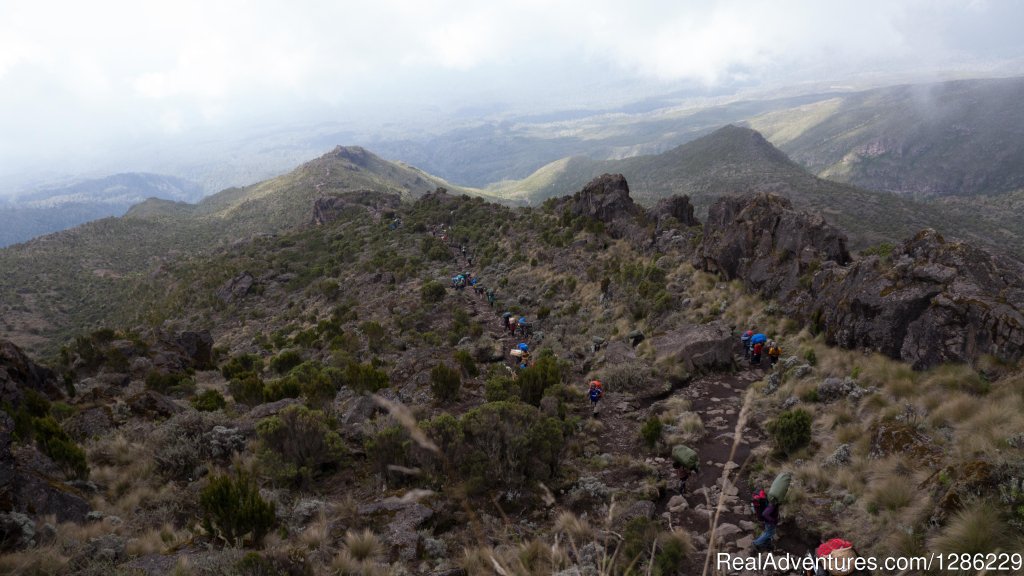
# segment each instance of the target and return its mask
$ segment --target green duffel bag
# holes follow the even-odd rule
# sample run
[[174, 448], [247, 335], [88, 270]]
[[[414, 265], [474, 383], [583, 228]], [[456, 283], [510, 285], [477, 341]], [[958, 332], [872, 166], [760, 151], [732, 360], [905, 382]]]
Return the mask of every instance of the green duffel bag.
[[784, 501], [788, 491], [791, 481], [791, 472], [782, 472], [776, 477], [771, 486], [768, 493], [769, 501], [779, 503]]
[[698, 454], [690, 448], [684, 445], [675, 445], [672, 450], [672, 456], [673, 460], [682, 466], [693, 470], [697, 469], [699, 461]]

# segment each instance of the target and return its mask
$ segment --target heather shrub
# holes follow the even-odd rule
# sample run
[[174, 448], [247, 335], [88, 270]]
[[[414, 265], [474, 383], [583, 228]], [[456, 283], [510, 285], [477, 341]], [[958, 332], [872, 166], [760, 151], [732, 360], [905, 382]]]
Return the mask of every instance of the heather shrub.
[[809, 444], [811, 439], [811, 428], [812, 418], [809, 413], [801, 409], [784, 411], [774, 421], [769, 424], [768, 428], [777, 449], [785, 454], [790, 454]]
[[260, 442], [259, 453], [265, 469], [276, 479], [292, 484], [304, 484], [328, 470], [336, 467], [345, 451], [341, 437], [327, 426], [325, 415], [319, 411], [312, 411], [301, 405], [294, 405], [286, 408], [276, 415], [265, 419], [258, 423], [257, 432]]
[[276, 522], [276, 516], [273, 504], [264, 500], [260, 495], [258, 486], [244, 474], [239, 473], [236, 477], [222, 475], [212, 478], [200, 494], [200, 506], [203, 512], [203, 526], [209, 533], [218, 536], [231, 546], [242, 546], [247, 538], [252, 545], [259, 546], [266, 535]]
[[431, 371], [431, 388], [436, 400], [440, 402], [448, 402], [457, 399], [461, 385], [461, 377], [458, 370], [453, 369], [442, 363], [436, 365]]

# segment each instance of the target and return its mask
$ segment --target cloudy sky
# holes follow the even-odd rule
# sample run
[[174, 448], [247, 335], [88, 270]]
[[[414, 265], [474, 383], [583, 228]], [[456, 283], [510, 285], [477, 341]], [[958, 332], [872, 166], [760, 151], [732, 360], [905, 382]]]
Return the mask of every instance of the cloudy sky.
[[499, 104], [537, 110], [588, 105], [687, 86], [771, 87], [825, 80], [842, 82], [853, 74], [976, 69], [981, 73], [1022, 57], [1024, 37], [1016, 27], [1024, 20], [1024, 3], [992, 0], [771, 0], [698, 1], [522, 0], [511, 2], [468, 0], [88, 0], [0, 0], [0, 177], [59, 160], [108, 156], [134, 143], [173, 140], [260, 125], [327, 120], [375, 122], [430, 113], [442, 118], [454, 111]]

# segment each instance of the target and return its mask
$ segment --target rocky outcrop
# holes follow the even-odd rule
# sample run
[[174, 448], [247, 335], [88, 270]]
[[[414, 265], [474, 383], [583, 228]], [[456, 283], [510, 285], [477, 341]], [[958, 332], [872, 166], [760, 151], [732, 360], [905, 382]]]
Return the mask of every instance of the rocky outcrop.
[[816, 279], [813, 318], [824, 330], [829, 341], [848, 348], [859, 347], [873, 349], [895, 358], [901, 358], [919, 369], [945, 362], [967, 362], [987, 353], [1008, 361], [1020, 360], [1024, 346], [1024, 274], [1016, 263], [999, 260], [987, 252], [959, 242], [947, 242], [933, 230], [924, 230], [891, 254], [891, 264], [883, 263], [877, 255], [865, 258], [844, 269], [834, 269]]
[[676, 220], [678, 224], [685, 227], [696, 226], [700, 224], [699, 220], [694, 216], [694, 208], [689, 196], [673, 196], [668, 198], [660, 199], [650, 213], [651, 217], [657, 221], [659, 225], [667, 218], [672, 218]]
[[659, 359], [667, 358], [684, 366], [687, 372], [691, 374], [722, 368], [731, 368], [733, 360], [732, 354], [734, 343], [734, 338], [730, 327], [722, 321], [699, 325], [689, 325], [653, 338], [652, 343]]
[[696, 267], [722, 275], [727, 280], [739, 279], [749, 288], [768, 298], [779, 298], [783, 303], [792, 304], [809, 283], [810, 276], [827, 262], [843, 265], [850, 261], [845, 234], [828, 224], [820, 215], [795, 211], [788, 199], [772, 194], [761, 193], [752, 195], [722, 198], [711, 207], [704, 228], [704, 237], [693, 262]]
[[8, 403], [14, 405], [20, 404], [23, 396], [23, 390], [32, 389], [52, 399], [64, 397], [55, 373], [51, 370], [35, 363], [19, 348], [11, 342], [6, 340], [0, 340], [0, 403]]
[[885, 261], [873, 255], [851, 263], [844, 236], [819, 216], [794, 211], [787, 200], [767, 193], [722, 199], [711, 208], [694, 265], [729, 279], [738, 279], [762, 296], [777, 299], [785, 311], [810, 323], [814, 329], [824, 332], [828, 342], [849, 348], [868, 348], [911, 363], [916, 370], [946, 362], [968, 362], [988, 353], [1006, 361], [1018, 361], [1024, 354], [1024, 278], [1021, 266], [960, 242], [948, 242], [932, 230], [922, 231], [895, 250]]
[[[72, 488], [55, 478], [47, 477], [36, 470], [29, 469], [21, 465], [11, 449], [11, 444], [14, 422], [5, 412], [0, 411], [0, 512], [21, 514], [38, 517], [54, 515], [58, 522], [83, 522], [90, 508], [87, 502]], [[34, 452], [35, 448], [25, 448]]]
[[622, 174], [604, 174], [588, 183], [584, 188], [572, 196], [564, 199], [562, 209], [575, 217], [583, 216], [606, 223], [610, 223], [617, 219], [624, 217], [637, 216], [643, 214], [642, 208], [635, 204], [630, 195], [628, 185], [625, 178]]
[[249, 272], [244, 272], [227, 281], [219, 287], [216, 293], [217, 297], [224, 302], [229, 303], [243, 298], [249, 294], [255, 283], [255, 279]]
[[333, 222], [346, 215], [365, 215], [369, 213], [375, 220], [379, 221], [384, 213], [398, 208], [401, 203], [401, 198], [398, 194], [385, 193], [369, 190], [358, 190], [319, 198], [314, 202], [312, 223], [316, 225], [323, 225]]

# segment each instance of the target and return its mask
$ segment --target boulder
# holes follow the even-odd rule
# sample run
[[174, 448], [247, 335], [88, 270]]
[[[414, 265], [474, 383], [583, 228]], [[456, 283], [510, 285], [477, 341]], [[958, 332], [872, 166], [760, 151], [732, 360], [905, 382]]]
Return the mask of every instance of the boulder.
[[642, 208], [635, 204], [630, 195], [629, 188], [625, 178], [622, 174], [604, 174], [591, 181], [563, 204], [563, 209], [567, 211], [573, 216], [582, 216], [609, 223], [623, 216], [636, 216], [642, 214]]
[[51, 399], [63, 398], [64, 394], [56, 375], [53, 371], [35, 363], [18, 347], [13, 343], [7, 340], [0, 340], [0, 403], [8, 403], [12, 405], [19, 405], [22, 400], [24, 389], [32, 389]]
[[126, 403], [131, 412], [139, 416], [149, 419], [167, 418], [185, 410], [185, 408], [179, 405], [170, 398], [152, 390], [147, 390], [134, 395], [127, 399]]
[[696, 226], [700, 224], [699, 220], [694, 215], [694, 207], [690, 200], [689, 196], [684, 195], [682, 196], [675, 195], [670, 197], [659, 200], [655, 207], [651, 210], [650, 214], [660, 225], [665, 219], [670, 217], [675, 219], [680, 225], [685, 227]]
[[62, 428], [75, 440], [80, 441], [99, 436], [116, 426], [110, 406], [102, 405], [83, 409], [75, 413], [62, 423]]
[[28, 516], [15, 512], [0, 513], [0, 552], [9, 552], [30, 547], [35, 544], [35, 523]]
[[734, 342], [731, 328], [723, 322], [718, 321], [700, 325], [689, 325], [653, 338], [651, 342], [660, 361], [667, 358], [684, 366], [690, 374], [731, 367], [733, 362], [732, 353]]
[[359, 514], [364, 516], [385, 513], [393, 513], [382, 534], [383, 541], [391, 546], [398, 558], [404, 562], [412, 562], [418, 558], [421, 537], [417, 530], [421, 525], [433, 516], [433, 510], [422, 504], [415, 502], [407, 502], [395, 499], [362, 506], [358, 510]]
[[275, 415], [286, 408], [293, 405], [301, 404], [300, 400], [293, 398], [285, 398], [278, 401], [262, 404], [253, 408], [247, 415], [248, 419], [254, 421]]
[[335, 221], [345, 216], [357, 216], [369, 214], [374, 220], [380, 221], [382, 213], [397, 209], [401, 204], [401, 197], [397, 194], [387, 193], [370, 190], [358, 190], [321, 197], [314, 202], [312, 222], [315, 225], [324, 225]]
[[186, 331], [178, 334], [175, 342], [182, 351], [184, 355], [190, 362], [192, 367], [200, 370], [211, 369], [215, 368], [213, 351], [214, 343], [211, 333], [207, 330], [201, 331]]
[[857, 399], [863, 396], [865, 391], [853, 379], [848, 377], [844, 379], [829, 377], [819, 384], [817, 389], [818, 401], [827, 403], [839, 400], [843, 398], [849, 397]]
[[249, 272], [244, 272], [227, 281], [218, 288], [216, 294], [219, 299], [227, 303], [242, 299], [250, 293], [255, 283], [255, 279]]
[[743, 196], [724, 197], [713, 204], [709, 211], [702, 242], [694, 258], [694, 266], [718, 274], [728, 280], [739, 279], [749, 288], [767, 298], [775, 298], [783, 302], [792, 302], [797, 294], [806, 290], [807, 278], [829, 261], [842, 265], [850, 261], [846, 238], [842, 232], [827, 223], [821, 215], [794, 210], [789, 199], [773, 194], [760, 193]]
[[637, 518], [650, 519], [654, 517], [656, 510], [654, 502], [643, 500], [633, 502], [633, 503], [616, 515], [613, 522], [613, 526], [617, 531], [621, 531], [629, 522]]
[[884, 265], [877, 255], [865, 258], [846, 268], [833, 270], [814, 282], [815, 298], [809, 316], [816, 317], [830, 343], [849, 348], [869, 348], [908, 362], [917, 370], [947, 362], [970, 362], [985, 354], [991, 354], [1005, 361], [1016, 362], [1024, 355], [1024, 269], [1017, 263], [1001, 259], [967, 244], [947, 241], [933, 230], [924, 230], [906, 242], [891, 255], [891, 265]]

